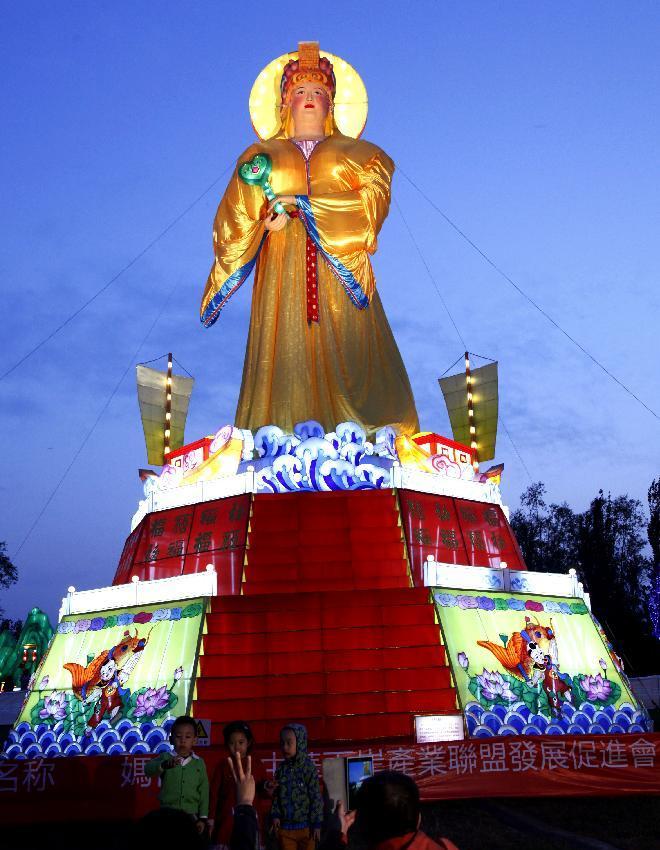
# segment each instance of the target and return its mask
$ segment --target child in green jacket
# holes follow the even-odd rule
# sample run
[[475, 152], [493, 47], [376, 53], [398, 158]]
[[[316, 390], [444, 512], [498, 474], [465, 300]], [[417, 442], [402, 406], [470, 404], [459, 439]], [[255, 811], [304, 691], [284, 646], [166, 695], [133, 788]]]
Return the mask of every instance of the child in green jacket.
[[159, 799], [162, 807], [178, 809], [187, 813], [195, 819], [199, 833], [204, 834], [207, 824], [209, 800], [209, 786], [205, 762], [192, 751], [196, 740], [196, 723], [190, 716], [179, 716], [171, 727], [170, 738], [175, 753], [162, 753], [145, 765], [145, 775], [161, 777], [161, 788]]

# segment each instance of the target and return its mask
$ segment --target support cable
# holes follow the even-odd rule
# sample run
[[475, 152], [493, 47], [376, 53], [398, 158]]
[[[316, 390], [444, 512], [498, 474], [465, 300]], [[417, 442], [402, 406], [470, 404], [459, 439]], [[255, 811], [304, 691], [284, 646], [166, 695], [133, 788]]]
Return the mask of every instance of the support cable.
[[425, 268], [428, 276], [431, 281], [461, 343], [464, 351], [468, 351], [468, 347], [453, 317], [427, 262], [423, 255], [412, 230], [410, 227], [396, 198], [393, 195], [392, 199], [423, 265]]
[[173, 356], [173, 360], [189, 377], [194, 379], [194, 377], [178, 360], [174, 357]]
[[158, 361], [162, 359], [167, 357], [167, 353], [162, 354], [164, 355], [160, 355], [148, 361], [144, 361], [136, 365], [145, 366], [146, 366]]
[[[167, 353], [163, 354], [148, 361], [144, 361], [136, 365], [146, 366], [168, 357]], [[189, 377], [193, 378], [193, 375], [173, 356], [173, 362], [177, 364]]]
[[398, 171], [442, 218], [503, 278], [559, 331], [609, 377], [657, 419], [660, 420], [660, 415], [649, 406], [592, 354], [574, 337], [569, 333], [535, 301], [478, 246], [474, 241], [445, 214], [399, 166]]
[[232, 161], [217, 178], [180, 213], [155, 237], [85, 302], [75, 310], [61, 323], [42, 339], [0, 376], [0, 381], [5, 379], [48, 342], [56, 336], [125, 273], [130, 269], [191, 211], [217, 184], [226, 174], [233, 165]]
[[534, 480], [523, 458], [506, 425], [500, 414], [499, 414], [498, 419], [501, 424], [521, 464], [531, 483], [534, 483]]
[[180, 282], [180, 278], [172, 288], [160, 311], [147, 331], [115, 386], [101, 409], [92, 425], [87, 432], [68, 465], [44, 504], [22, 541], [11, 557], [16, 557], [21, 551], [27, 542], [57, 493], [100, 422], [118, 391], [124, 379], [133, 366], [141, 350], [168, 306]]
[[455, 361], [444, 371], [440, 377], [440, 379], [442, 378], [451, 370], [462, 360], [464, 360], [464, 354], [463, 354]]
[[[394, 204], [405, 226], [421, 260], [447, 314], [463, 346], [464, 350], [469, 352], [468, 347], [460, 332], [446, 303], [442, 296], [440, 289], [420, 248], [397, 200], [393, 197]], [[532, 483], [533, 479], [525, 462], [502, 418], [498, 416], [506, 434], [522, 466]], [[464, 358], [462, 354], [440, 377], [444, 377], [454, 366]], [[473, 354], [481, 359], [496, 362], [491, 358]]]
[[[460, 361], [464, 359], [464, 355], [462, 355], [456, 360], [441, 374], [440, 378], [444, 377], [449, 371], [457, 365]], [[475, 357], [484, 360], [486, 360], [492, 363], [497, 361], [493, 358], [487, 357], [480, 355], [476, 354], [473, 352], [467, 351], [468, 355], [471, 357]]]

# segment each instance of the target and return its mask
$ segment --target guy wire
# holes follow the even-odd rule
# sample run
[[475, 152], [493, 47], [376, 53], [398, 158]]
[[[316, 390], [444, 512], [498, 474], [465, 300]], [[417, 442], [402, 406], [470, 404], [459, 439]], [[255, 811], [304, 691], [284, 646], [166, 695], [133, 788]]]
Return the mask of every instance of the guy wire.
[[570, 334], [538, 304], [508, 275], [460, 228], [446, 215], [399, 166], [398, 170], [403, 176], [429, 204], [486, 262], [538, 311], [557, 329], [607, 375], [656, 418], [660, 420], [660, 415], [650, 407], [608, 369], [577, 340]]
[[173, 357], [173, 360], [189, 377], [194, 378], [194, 377], [177, 359]]
[[498, 415], [498, 420], [501, 424], [519, 460], [531, 483], [534, 483], [534, 479], [533, 479], [527, 466], [519, 450], [503, 420], [500, 413]]
[[417, 252], [436, 291], [445, 310], [463, 347], [464, 352], [469, 349], [443, 297], [440, 289], [434, 277], [428, 264], [425, 259], [410, 227], [395, 196], [393, 194], [392, 199]]
[[233, 160], [216, 179], [180, 213], [155, 237], [85, 302], [73, 312], [53, 330], [42, 339], [0, 376], [0, 382], [11, 374], [42, 347], [59, 333], [126, 272], [131, 268], [153, 247], [191, 210], [208, 194], [233, 166]]
[[[469, 352], [468, 347], [460, 332], [446, 303], [442, 296], [440, 289], [422, 253], [420, 248], [396, 198], [393, 195], [392, 199], [407, 230], [421, 260], [434, 286], [444, 308], [448, 315], [465, 351]], [[500, 421], [515, 452], [531, 482], [534, 481], [510, 433], [506, 427], [502, 418], [498, 415], [499, 422]], [[443, 377], [462, 359], [462, 355], [439, 377]], [[481, 355], [471, 354], [484, 360], [488, 360], [494, 362], [492, 358], [485, 357]]]
[[127, 374], [134, 365], [139, 353], [168, 306], [180, 282], [180, 277], [168, 295], [159, 312], [140, 343], [108, 398], [74, 454], [71, 460], [41, 509], [22, 541], [14, 553], [13, 558], [18, 555], [31, 536], [34, 530], [62, 485], [114, 398]]

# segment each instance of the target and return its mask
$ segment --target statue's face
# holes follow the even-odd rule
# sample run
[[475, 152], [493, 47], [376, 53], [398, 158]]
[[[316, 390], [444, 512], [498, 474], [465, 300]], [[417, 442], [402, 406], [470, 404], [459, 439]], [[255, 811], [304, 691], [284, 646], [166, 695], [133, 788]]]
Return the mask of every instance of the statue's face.
[[290, 100], [292, 117], [297, 132], [299, 128], [309, 129], [314, 128], [322, 130], [330, 107], [329, 98], [325, 88], [312, 82], [304, 82], [297, 85], [292, 91]]

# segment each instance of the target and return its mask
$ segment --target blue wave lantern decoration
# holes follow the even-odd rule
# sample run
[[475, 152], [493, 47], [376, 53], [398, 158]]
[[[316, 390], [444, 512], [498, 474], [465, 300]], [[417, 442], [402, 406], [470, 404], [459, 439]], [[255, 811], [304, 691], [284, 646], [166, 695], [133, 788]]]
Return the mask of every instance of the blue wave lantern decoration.
[[306, 491], [331, 491], [387, 488], [391, 486], [391, 470], [397, 459], [395, 444], [396, 434], [390, 426], [377, 431], [375, 443], [368, 441], [364, 429], [355, 422], [340, 423], [333, 432], [325, 432], [320, 422], [309, 420], [295, 425], [293, 434], [286, 434], [279, 427], [271, 425], [260, 428], [254, 435], [254, 445], [259, 459], [242, 463], [240, 471], [244, 471], [250, 466], [254, 467], [258, 492], [275, 493]]

